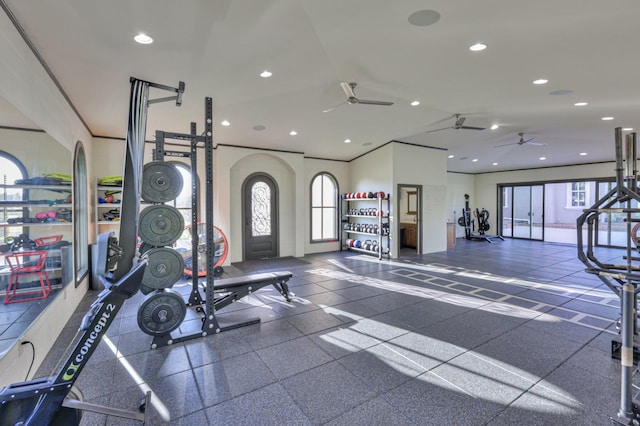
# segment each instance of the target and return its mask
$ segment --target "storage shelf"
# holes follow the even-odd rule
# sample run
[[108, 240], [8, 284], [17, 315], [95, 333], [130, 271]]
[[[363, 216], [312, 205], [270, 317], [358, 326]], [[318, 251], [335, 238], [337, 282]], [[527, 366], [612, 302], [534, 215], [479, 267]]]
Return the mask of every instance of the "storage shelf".
[[70, 208], [73, 206], [69, 203], [65, 204], [61, 204], [37, 203], [31, 203], [17, 202], [15, 203], [0, 203], [0, 208], [4, 207], [21, 208], [30, 208], [34, 207], [39, 208]]
[[[386, 195], [384, 198], [377, 197], [369, 198], [341, 198], [340, 209], [341, 225], [342, 229], [340, 234], [341, 238], [341, 250], [352, 250], [377, 256], [380, 261], [383, 256], [390, 258], [391, 231], [390, 228], [390, 195]], [[367, 237], [378, 245], [382, 250], [378, 251], [368, 250], [354, 247], [344, 244], [347, 238], [352, 235], [361, 235]], [[358, 224], [368, 226], [373, 224], [377, 224], [378, 232], [367, 232], [348, 229], [344, 229], [344, 224]], [[359, 212], [363, 202], [375, 202], [376, 206], [374, 210], [376, 214], [345, 214], [345, 212], [354, 211]], [[380, 230], [385, 230], [385, 234]]]
[[98, 221], [97, 224], [104, 225], [117, 225], [121, 222], [119, 221], [108, 221], [104, 220], [102, 221]]
[[63, 190], [66, 192], [71, 192], [71, 185], [41, 185], [33, 184], [35, 185], [15, 184], [0, 184], [0, 188], [13, 189], [18, 189], [41, 190], [51, 190], [56, 191]]
[[12, 224], [8, 223], [4, 222], [6, 223], [0, 223], [0, 227], [36, 227], [59, 226], [69, 226], [73, 224], [72, 222], [56, 222], [34, 223], [16, 223]]

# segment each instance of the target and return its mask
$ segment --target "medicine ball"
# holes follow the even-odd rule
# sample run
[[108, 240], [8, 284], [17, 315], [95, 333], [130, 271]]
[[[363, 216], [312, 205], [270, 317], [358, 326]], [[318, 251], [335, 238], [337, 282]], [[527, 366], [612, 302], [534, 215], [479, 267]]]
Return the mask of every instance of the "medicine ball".
[[378, 194], [378, 198], [382, 198], [382, 199], [386, 198], [386, 195], [384, 191], [379, 191]]
[[375, 198], [375, 194], [373, 192], [369, 192], [367, 195], [367, 198]]

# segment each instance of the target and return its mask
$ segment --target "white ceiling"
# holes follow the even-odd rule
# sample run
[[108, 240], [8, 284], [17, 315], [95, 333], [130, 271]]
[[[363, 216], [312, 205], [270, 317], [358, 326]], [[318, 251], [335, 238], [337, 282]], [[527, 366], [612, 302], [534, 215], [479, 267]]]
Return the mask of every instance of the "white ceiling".
[[[529, 2], [514, 0], [206, 0], [3, 0], [9, 7], [95, 136], [125, 136], [128, 110], [129, 76], [176, 87], [180, 80], [187, 84], [181, 108], [170, 102], [150, 106], [148, 129], [149, 139], [156, 129], [188, 133], [191, 120], [203, 129], [204, 96], [214, 98], [214, 143], [304, 152], [305, 156], [347, 161], [393, 140], [446, 149], [456, 157], [449, 160], [448, 170], [472, 173], [614, 160], [613, 131], [616, 126], [640, 128], [638, 83], [640, 66], [638, 21], [640, 4], [637, 0], [541, 0]], [[394, 106], [345, 105], [323, 114], [323, 110], [347, 100], [339, 82], [357, 82], [356, 94], [361, 98], [394, 101]], [[496, 131], [445, 130], [428, 134], [424, 131], [454, 124], [454, 120], [431, 124], [455, 113], [470, 113], [465, 125], [488, 127], [495, 122], [502, 126]], [[412, 26], [407, 21], [412, 12], [428, 9], [440, 12], [440, 21], [430, 26]], [[497, 146], [517, 141], [519, 131], [546, 146]], [[145, 32], [156, 41], [145, 47], [132, 41], [136, 33]], [[471, 52], [469, 46], [480, 40], [489, 46], [484, 52]], [[550, 83], [538, 87], [531, 82], [545, 77]], [[267, 68], [274, 75], [266, 80], [258, 75]], [[555, 90], [571, 90], [570, 95], [549, 95]], [[421, 106], [409, 107], [411, 100], [420, 100]], [[228, 128], [219, 124], [224, 118], [232, 123]], [[581, 100], [590, 103], [585, 107], [573, 106]], [[602, 116], [615, 116], [614, 121], [601, 121]], [[253, 130], [254, 125], [265, 125], [264, 131]], [[299, 135], [288, 136], [293, 128]]]

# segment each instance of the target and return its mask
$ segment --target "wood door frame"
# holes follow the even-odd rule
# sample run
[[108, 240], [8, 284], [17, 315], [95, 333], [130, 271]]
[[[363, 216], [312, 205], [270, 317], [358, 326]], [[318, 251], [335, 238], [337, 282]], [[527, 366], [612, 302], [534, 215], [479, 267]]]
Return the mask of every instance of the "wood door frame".
[[254, 179], [254, 178], [263, 177], [271, 181], [273, 185], [273, 192], [272, 196], [276, 201], [272, 203], [275, 207], [275, 212], [271, 212], [272, 235], [275, 240], [275, 257], [279, 257], [279, 188], [276, 180], [269, 174], [265, 172], [256, 172], [247, 176], [244, 180], [241, 186], [241, 206], [242, 251], [242, 261], [246, 261], [246, 248], [247, 244], [246, 227], [246, 219], [245, 215], [246, 209], [245, 201], [246, 197], [247, 183]]
[[396, 235], [398, 257], [400, 254], [400, 219], [404, 206], [401, 205], [401, 197], [402, 189], [407, 188], [415, 189], [417, 195], [416, 216], [415, 214], [416, 222], [416, 254], [421, 254], [423, 245], [423, 233], [422, 231], [423, 227], [422, 223], [423, 217], [422, 201], [423, 185], [419, 184], [397, 184], [395, 211], [398, 213], [394, 215], [396, 224], [394, 232]]

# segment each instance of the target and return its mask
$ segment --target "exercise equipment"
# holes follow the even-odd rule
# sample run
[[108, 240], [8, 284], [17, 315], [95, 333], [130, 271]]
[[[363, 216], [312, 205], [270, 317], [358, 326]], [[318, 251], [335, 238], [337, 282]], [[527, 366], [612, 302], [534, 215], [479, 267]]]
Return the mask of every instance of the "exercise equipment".
[[180, 236], [184, 228], [184, 219], [180, 212], [174, 207], [166, 205], [154, 205], [145, 208], [140, 214], [139, 225], [139, 235], [142, 240], [147, 243], [156, 246], [164, 246], [173, 244]]
[[[153, 162], [162, 162], [166, 156], [189, 158], [191, 169], [191, 229], [198, 230], [191, 235], [191, 259], [190, 263], [192, 289], [185, 306], [194, 308], [198, 312], [203, 314], [201, 331], [175, 336], [168, 332], [154, 334], [151, 349], [208, 335], [256, 323], [260, 319], [253, 319], [233, 324], [221, 324], [216, 317], [216, 311], [241, 298], [265, 286], [272, 285], [289, 301], [287, 282], [293, 274], [286, 271], [268, 275], [235, 277], [227, 279], [218, 279], [217, 274], [221, 273], [218, 262], [223, 255], [216, 261], [216, 234], [213, 217], [213, 134], [212, 99], [208, 97], [205, 100], [205, 132], [198, 132], [195, 123], [191, 123], [190, 134], [184, 134], [157, 130], [153, 155]], [[205, 195], [204, 205], [201, 210], [197, 199], [199, 188], [197, 177], [198, 163], [197, 159], [198, 149], [203, 149], [205, 156]], [[200, 270], [199, 251], [205, 259], [204, 271], [214, 271], [208, 275], [202, 287], [205, 291], [205, 298], [200, 294]], [[148, 235], [141, 236], [143, 241], [155, 245], [164, 245], [154, 238], [160, 232], [147, 225], [152, 241]], [[167, 150], [165, 144], [166, 139], [177, 141], [171, 146], [180, 146], [181, 142], [186, 144], [188, 151], [174, 150]], [[199, 226], [198, 211], [204, 211], [205, 218]]]
[[184, 268], [183, 258], [179, 252], [171, 248], [165, 247], [152, 248], [143, 254], [149, 262], [142, 280], [142, 284], [155, 290], [159, 290], [171, 288], [182, 276]]
[[[148, 99], [149, 86], [173, 92], [177, 95], [163, 100], [175, 99], [177, 105], [181, 105], [181, 98], [185, 83], [180, 82], [178, 89], [131, 78], [130, 109], [127, 134], [124, 172], [122, 216], [119, 241], [113, 233], [99, 234], [96, 248], [96, 273], [105, 289], [98, 296], [83, 319], [79, 330], [80, 338], [76, 340], [58, 372], [51, 377], [16, 383], [0, 389], [0, 426], [72, 425], [78, 424], [82, 410], [147, 422], [147, 411], [140, 413], [85, 403], [79, 399], [80, 393], [73, 390], [74, 384], [127, 299], [138, 292], [147, 264], [146, 258], [135, 262], [136, 241], [140, 196], [139, 191], [145, 140], [146, 116], [148, 105], [154, 101]], [[152, 392], [148, 392], [146, 398], [147, 406]]]
[[[611, 342], [612, 357], [620, 359], [621, 368], [620, 393], [620, 408], [615, 418], [611, 418], [612, 423], [626, 425], [640, 425], [640, 401], [633, 399], [632, 395], [634, 386], [632, 378], [637, 368], [633, 366], [640, 361], [640, 346], [637, 341], [638, 327], [637, 295], [640, 290], [640, 267], [637, 263], [640, 257], [633, 255], [633, 250], [637, 248], [637, 225], [632, 227], [633, 223], [640, 224], [640, 192], [638, 192], [637, 169], [636, 132], [626, 135], [626, 149], [623, 150], [622, 129], [619, 127], [615, 129], [616, 177], [616, 187], [583, 212], [577, 219], [577, 235], [578, 257], [586, 267], [585, 271], [596, 276], [620, 298], [621, 313], [620, 324], [620, 337]], [[601, 261], [594, 252], [594, 246], [601, 214], [608, 215], [612, 213], [623, 215], [626, 226], [627, 241], [625, 253], [622, 257], [623, 262], [613, 263]], [[587, 235], [586, 248], [583, 233], [585, 223], [587, 227]]]
[[[457, 222], [459, 226], [465, 227], [465, 239], [470, 240], [480, 240], [492, 243], [496, 240], [505, 240], [501, 235], [487, 235], [486, 233], [490, 228], [488, 220], [489, 216], [489, 212], [483, 208], [482, 211], [476, 208], [474, 212], [476, 220], [472, 218], [472, 212], [469, 205], [469, 200], [470, 196], [468, 194], [464, 194], [465, 200], [465, 206], [462, 211], [462, 216], [458, 218]], [[478, 225], [478, 234], [475, 233], [476, 221]]]
[[162, 203], [171, 201], [178, 197], [183, 187], [182, 177], [176, 166], [170, 163], [157, 161], [145, 164], [143, 171], [142, 188], [142, 197], [144, 201], [152, 203]]

